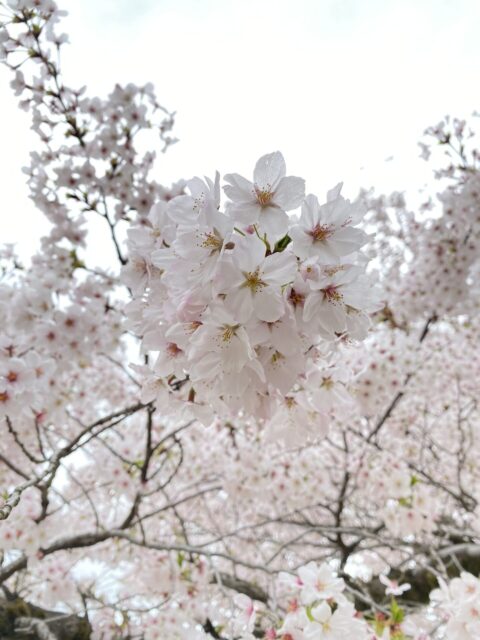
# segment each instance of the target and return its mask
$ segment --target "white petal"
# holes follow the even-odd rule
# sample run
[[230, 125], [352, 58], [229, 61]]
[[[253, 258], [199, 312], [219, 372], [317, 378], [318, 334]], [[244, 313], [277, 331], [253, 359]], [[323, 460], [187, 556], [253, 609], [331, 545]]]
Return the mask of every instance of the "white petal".
[[297, 262], [293, 254], [287, 251], [282, 251], [284, 252], [274, 254], [266, 258], [261, 271], [262, 273], [262, 279], [270, 284], [284, 285], [293, 281], [297, 273]]
[[308, 258], [311, 254], [311, 250], [313, 243], [313, 237], [305, 232], [303, 227], [299, 225], [294, 225], [289, 231], [289, 235], [292, 239], [292, 250], [299, 258], [304, 259]]
[[251, 291], [247, 287], [238, 289], [227, 294], [225, 301], [225, 305], [232, 314], [236, 321], [243, 324], [249, 320], [253, 313], [253, 297]]
[[282, 154], [278, 151], [273, 153], [262, 156], [258, 161], [255, 167], [254, 174], [254, 181], [256, 186], [263, 190], [274, 191], [279, 183], [286, 173], [286, 168], [285, 161]]
[[284, 211], [276, 207], [269, 207], [261, 208], [257, 226], [260, 235], [266, 234], [269, 242], [274, 243], [286, 235], [288, 228], [289, 217]]
[[321, 302], [323, 297], [323, 293], [310, 293], [305, 300], [303, 312], [303, 320], [308, 323], [316, 314], [321, 306]]
[[238, 174], [228, 174], [223, 177], [228, 184], [223, 187], [225, 193], [232, 201], [241, 203], [250, 202], [256, 200], [255, 192], [253, 183]]
[[232, 263], [228, 258], [219, 262], [219, 267], [214, 278], [214, 288], [217, 293], [225, 293], [240, 286], [244, 282], [245, 278], [242, 272], [236, 264]]
[[333, 201], [339, 197], [341, 190], [343, 186], [343, 182], [341, 182], [337, 184], [337, 185], [327, 192], [327, 202]]
[[254, 272], [260, 264], [264, 262], [266, 248], [264, 243], [255, 235], [249, 235], [245, 237], [239, 237], [235, 239], [235, 247], [232, 254], [232, 259], [237, 268], [244, 272]]
[[314, 194], [310, 194], [306, 196], [306, 197], [302, 205], [301, 212], [300, 224], [307, 230], [311, 230], [318, 224], [320, 219], [319, 212], [319, 204], [318, 199]]
[[253, 304], [256, 317], [266, 322], [273, 322], [279, 319], [284, 314], [285, 308], [285, 304], [280, 292], [273, 291], [269, 286], [256, 294], [253, 298]]
[[250, 201], [252, 202], [232, 203], [227, 203], [226, 212], [233, 222], [242, 226], [246, 226], [257, 223], [257, 222], [262, 211], [262, 208], [257, 201]]
[[302, 178], [291, 176], [282, 179], [275, 191], [273, 200], [278, 206], [286, 211], [288, 211], [299, 207], [303, 200], [305, 195], [305, 182]]
[[367, 234], [360, 229], [352, 227], [346, 227], [335, 232], [335, 233], [327, 242], [332, 244], [332, 248], [334, 248], [340, 256], [347, 255], [356, 251], [365, 244], [368, 238]]
[[174, 198], [168, 203], [167, 214], [172, 221], [177, 224], [185, 224], [190, 225], [198, 223], [200, 219], [197, 209], [194, 210], [195, 202], [191, 196], [187, 195], [182, 195]]
[[328, 331], [332, 333], [341, 333], [345, 331], [346, 325], [346, 315], [343, 306], [327, 302], [321, 305], [321, 309], [319, 313], [318, 319], [321, 325]]

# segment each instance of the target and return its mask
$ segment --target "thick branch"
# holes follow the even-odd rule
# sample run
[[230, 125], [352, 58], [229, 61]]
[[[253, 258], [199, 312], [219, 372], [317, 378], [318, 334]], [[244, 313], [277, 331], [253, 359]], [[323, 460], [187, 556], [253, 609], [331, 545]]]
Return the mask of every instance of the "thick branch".
[[266, 604], [268, 601], [268, 593], [261, 587], [253, 583], [240, 579], [235, 576], [221, 572], [217, 576], [213, 576], [212, 581], [213, 583], [217, 583], [227, 588], [246, 595], [252, 599], [262, 602]]
[[0, 637], [4, 640], [16, 640], [21, 637], [26, 640], [88, 640], [91, 635], [91, 628], [88, 622], [83, 617], [49, 610], [33, 605], [18, 597], [8, 598], [0, 598]]

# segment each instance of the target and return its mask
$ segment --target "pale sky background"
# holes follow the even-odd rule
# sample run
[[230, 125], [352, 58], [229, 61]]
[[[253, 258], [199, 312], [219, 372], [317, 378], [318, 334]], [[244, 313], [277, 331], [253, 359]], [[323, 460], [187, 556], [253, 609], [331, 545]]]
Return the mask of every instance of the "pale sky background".
[[[106, 96], [116, 82], [154, 83], [161, 103], [177, 113], [175, 131], [181, 141], [160, 158], [156, 179], [166, 184], [183, 177], [236, 171], [250, 178], [257, 157], [278, 149], [285, 155], [288, 173], [307, 178], [307, 192], [323, 193], [343, 179], [346, 195], [355, 196], [360, 186], [375, 186], [378, 191], [404, 190], [414, 193], [430, 178], [429, 166], [418, 158], [417, 142], [427, 126], [437, 123], [446, 113], [466, 117], [479, 106], [480, 34], [480, 0], [69, 0], [58, 2], [70, 12], [63, 25], [72, 42], [64, 47], [63, 64], [66, 84], [74, 86], [88, 85], [88, 95]], [[43, 227], [42, 217], [31, 205], [21, 171], [36, 140], [29, 130], [29, 115], [19, 111], [8, 84], [9, 73], [0, 67], [1, 142], [2, 242], [19, 241], [22, 253], [32, 252]]]

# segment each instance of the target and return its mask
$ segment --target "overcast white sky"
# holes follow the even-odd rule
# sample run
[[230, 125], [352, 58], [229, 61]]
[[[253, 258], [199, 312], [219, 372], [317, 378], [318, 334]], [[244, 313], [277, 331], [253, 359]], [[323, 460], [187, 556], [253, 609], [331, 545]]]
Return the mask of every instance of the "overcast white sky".
[[[480, 0], [72, 0], [58, 3], [71, 13], [63, 25], [71, 40], [63, 55], [66, 83], [75, 86], [88, 85], [90, 94], [107, 95], [115, 82], [155, 83], [160, 102], [177, 113], [176, 135], [181, 139], [160, 161], [157, 180], [167, 183], [181, 177], [236, 171], [249, 177], [256, 159], [262, 154], [278, 149], [286, 156], [288, 172], [307, 178], [307, 189], [320, 194], [343, 179], [346, 193], [354, 197], [359, 187], [375, 185], [378, 190], [416, 190], [428, 177], [427, 165], [419, 160], [416, 144], [426, 126], [437, 123], [446, 113], [464, 116], [479, 108], [480, 26]], [[9, 74], [2, 68], [0, 72], [1, 137], [2, 241], [20, 241], [23, 250], [33, 250], [42, 227], [41, 217], [29, 202], [21, 170], [35, 141], [29, 130], [29, 116], [19, 111], [8, 86]]]

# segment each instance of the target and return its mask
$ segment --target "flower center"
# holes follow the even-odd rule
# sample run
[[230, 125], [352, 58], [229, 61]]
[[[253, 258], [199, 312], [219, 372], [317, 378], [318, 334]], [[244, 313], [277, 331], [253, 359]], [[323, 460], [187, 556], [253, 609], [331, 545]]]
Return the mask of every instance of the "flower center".
[[289, 297], [290, 300], [295, 307], [298, 306], [302, 306], [304, 305], [305, 297], [304, 295], [296, 291], [292, 287]]
[[6, 378], [8, 381], [8, 382], [12, 383], [18, 380], [18, 373], [14, 371], [10, 371], [6, 377]]
[[332, 277], [345, 269], [345, 265], [331, 265], [324, 268], [323, 271], [324, 274], [329, 277]]
[[9, 394], [6, 392], [0, 392], [0, 402], [4, 403], [8, 401], [9, 397]]
[[202, 247], [212, 249], [212, 253], [218, 251], [222, 248], [223, 242], [221, 238], [214, 233], [211, 232], [204, 234], [204, 239], [202, 243]]
[[271, 202], [273, 197], [273, 193], [267, 188], [263, 189], [259, 189], [259, 188], [255, 186], [255, 193], [258, 203], [263, 207], [268, 206]]
[[203, 324], [199, 321], [193, 321], [189, 323], [188, 324], [186, 328], [186, 332], [190, 334], [192, 334]]
[[309, 235], [313, 238], [314, 242], [320, 242], [324, 241], [333, 234], [333, 230], [331, 226], [327, 225], [323, 225], [317, 224], [314, 228], [309, 231]]
[[222, 331], [221, 337], [223, 342], [230, 342], [233, 337], [236, 333], [236, 331], [239, 326], [239, 325], [225, 325], [221, 328], [223, 328], [223, 333]]
[[254, 293], [261, 291], [263, 287], [267, 286], [265, 282], [261, 279], [259, 269], [258, 267], [254, 272], [250, 272], [244, 273], [245, 277], [245, 281], [243, 284], [244, 287], [247, 287]]
[[145, 260], [142, 258], [137, 256], [132, 259], [132, 265], [135, 272], [142, 274], [142, 275], [147, 273], [147, 269]]
[[177, 357], [182, 351], [178, 346], [177, 344], [173, 343], [168, 343], [167, 347], [167, 351], [170, 357]]
[[280, 361], [284, 359], [284, 356], [279, 351], [275, 351], [271, 357], [271, 363], [274, 365], [278, 363]]
[[331, 377], [329, 376], [327, 377], [323, 377], [321, 385], [321, 387], [326, 388], [324, 389], [329, 390], [333, 388], [334, 384]]
[[298, 601], [296, 599], [292, 599], [294, 600], [289, 601], [288, 606], [288, 611], [293, 613], [294, 612], [298, 611], [299, 607]]
[[342, 294], [338, 291], [337, 287], [333, 285], [329, 285], [329, 286], [322, 290], [324, 296], [327, 301], [334, 304], [341, 302], [343, 298]]

